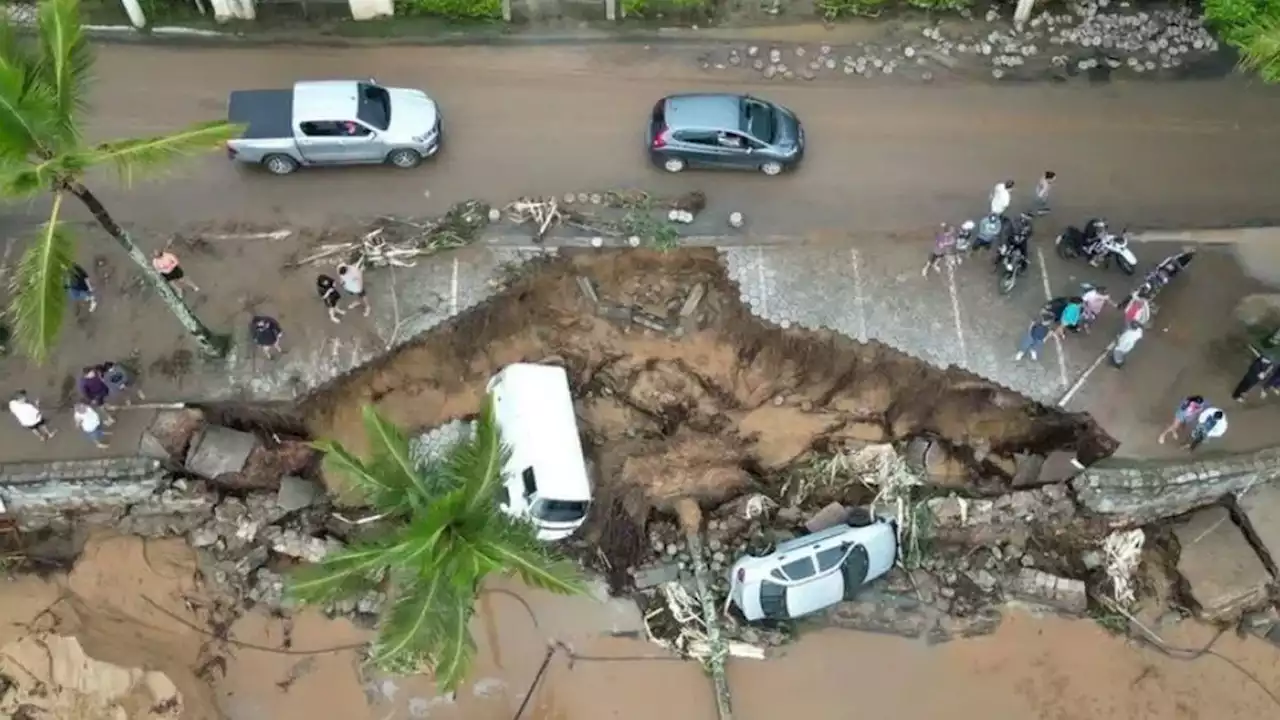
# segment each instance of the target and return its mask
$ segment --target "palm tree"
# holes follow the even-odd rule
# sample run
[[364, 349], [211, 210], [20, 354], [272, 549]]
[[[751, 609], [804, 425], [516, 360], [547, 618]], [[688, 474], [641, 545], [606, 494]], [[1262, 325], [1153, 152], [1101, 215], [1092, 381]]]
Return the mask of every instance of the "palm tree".
[[203, 123], [165, 136], [117, 140], [95, 145], [85, 142], [81, 130], [93, 58], [81, 22], [78, 0], [41, 0], [32, 38], [21, 37], [6, 15], [0, 18], [0, 195], [21, 199], [47, 192], [52, 195], [52, 212], [33, 245], [27, 249], [13, 275], [10, 314], [13, 336], [36, 362], [45, 360], [54, 345], [63, 320], [67, 302], [63, 281], [75, 255], [74, 241], [61, 219], [64, 198], [71, 195], [82, 202], [101, 226], [142, 270], [144, 277], [205, 352], [218, 357], [226, 352], [228, 344], [205, 326], [152, 267], [145, 254], [82, 181], [87, 171], [98, 166], [114, 166], [126, 185], [138, 174], [164, 166], [176, 158], [210, 151], [236, 135], [239, 129], [225, 122]]
[[452, 691], [467, 674], [476, 648], [468, 625], [484, 580], [490, 574], [514, 575], [528, 585], [564, 594], [581, 592], [582, 584], [576, 568], [537, 540], [531, 523], [510, 517], [499, 508], [498, 494], [503, 482], [502, 469], [509, 455], [495, 423], [491, 399], [485, 401], [471, 435], [438, 458], [419, 465], [411, 456], [406, 436], [368, 404], [362, 410], [370, 452], [360, 460], [335, 441], [316, 443], [325, 453], [326, 468], [345, 476], [390, 529], [370, 539], [361, 540], [296, 573], [290, 583], [291, 596], [304, 603], [328, 603], [383, 588], [390, 598], [380, 620], [371, 660], [380, 667], [400, 672], [430, 669], [441, 689]]
[[1255, 71], [1267, 82], [1273, 83], [1280, 82], [1280, 18], [1260, 22], [1251, 26], [1242, 33], [1238, 46], [1240, 53], [1240, 64], [1244, 69]]

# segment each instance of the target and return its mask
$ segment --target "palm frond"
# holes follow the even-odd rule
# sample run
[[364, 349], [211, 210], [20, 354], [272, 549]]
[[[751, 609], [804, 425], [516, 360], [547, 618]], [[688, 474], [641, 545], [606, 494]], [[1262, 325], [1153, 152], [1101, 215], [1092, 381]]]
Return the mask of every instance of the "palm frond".
[[244, 127], [223, 121], [215, 121], [198, 124], [170, 134], [156, 137], [119, 140], [98, 145], [91, 157], [93, 164], [108, 163], [115, 165], [122, 182], [128, 185], [140, 174], [158, 171], [179, 159], [205, 153], [215, 149], [242, 132]]
[[396, 542], [393, 538], [380, 541], [355, 544], [325, 557], [319, 564], [300, 568], [291, 576], [288, 588], [289, 595], [303, 603], [325, 603], [344, 598], [373, 588], [382, 578], [388, 568], [388, 560], [396, 554]]
[[67, 293], [64, 282], [74, 257], [74, 244], [72, 238], [61, 226], [59, 221], [63, 195], [55, 192], [50, 217], [33, 244], [25, 251], [12, 276], [10, 289], [12, 298], [9, 309], [9, 317], [15, 339], [24, 352], [36, 363], [43, 363], [54, 345], [61, 327], [67, 302]]
[[471, 514], [481, 508], [496, 505], [496, 495], [502, 480], [502, 470], [510, 457], [510, 451], [504, 444], [494, 416], [493, 398], [487, 396], [474, 425], [474, 431], [470, 439], [455, 446], [445, 455], [444, 472], [453, 479], [456, 486], [466, 488], [467, 503], [464, 513]]
[[54, 98], [49, 88], [39, 81], [38, 62], [26, 49], [11, 26], [5, 23], [0, 25], [0, 158], [18, 160], [50, 154], [51, 139], [55, 137], [57, 128]]
[[456, 688], [464, 678], [475, 655], [475, 645], [470, 633], [469, 623], [474, 611], [474, 592], [456, 586], [444, 575], [425, 577], [406, 574], [397, 578], [394, 584], [397, 591], [391, 610], [384, 615], [372, 655], [373, 662], [379, 666], [412, 667], [425, 662], [433, 669], [437, 686], [447, 693]]
[[396, 506], [421, 504], [422, 495], [426, 489], [426, 476], [422, 475], [410, 452], [409, 440], [405, 433], [379, 413], [375, 406], [367, 404], [362, 408], [363, 420], [370, 450], [366, 465], [372, 473], [377, 475], [388, 494], [404, 496], [394, 498]]
[[482, 535], [476, 538], [475, 553], [484, 558], [485, 563], [515, 575], [526, 585], [562, 594], [574, 594], [582, 592], [584, 587], [579, 570], [570, 562], [560, 557], [548, 546], [538, 540], [531, 524], [525, 521], [508, 517], [496, 511]]
[[1240, 57], [1239, 64], [1243, 69], [1254, 71], [1267, 82], [1280, 82], [1280, 21], [1262, 25], [1254, 25], [1244, 35], [1239, 43]]
[[93, 58], [81, 21], [79, 0], [43, 0], [38, 4], [37, 33], [40, 51], [38, 70], [41, 81], [49, 90], [53, 99], [54, 121], [58, 129], [62, 148], [73, 147], [80, 139], [79, 121], [86, 106], [86, 94]]
[[61, 179], [79, 177], [87, 167], [88, 161], [84, 155], [72, 153], [57, 156], [44, 160], [34, 158], [8, 161], [0, 161], [0, 196], [13, 199], [24, 198], [49, 191], [60, 184]]
[[379, 468], [357, 457], [339, 443], [321, 440], [311, 444], [323, 453], [323, 461], [326, 469], [343, 477], [351, 483], [351, 489], [365, 501], [382, 513], [387, 514], [395, 514], [408, 509], [403, 492], [397, 492], [397, 488], [390, 482]]

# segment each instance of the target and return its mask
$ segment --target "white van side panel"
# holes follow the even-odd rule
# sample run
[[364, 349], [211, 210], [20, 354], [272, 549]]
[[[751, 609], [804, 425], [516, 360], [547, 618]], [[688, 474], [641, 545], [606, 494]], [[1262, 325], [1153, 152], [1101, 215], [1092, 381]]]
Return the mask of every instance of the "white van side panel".
[[514, 502], [523, 492], [522, 472], [529, 467], [533, 467], [540, 497], [567, 501], [590, 501], [591, 491], [567, 374], [562, 367], [534, 364], [515, 364], [505, 367], [487, 385], [494, 399], [495, 416], [505, 442], [512, 450], [511, 458], [505, 469]]

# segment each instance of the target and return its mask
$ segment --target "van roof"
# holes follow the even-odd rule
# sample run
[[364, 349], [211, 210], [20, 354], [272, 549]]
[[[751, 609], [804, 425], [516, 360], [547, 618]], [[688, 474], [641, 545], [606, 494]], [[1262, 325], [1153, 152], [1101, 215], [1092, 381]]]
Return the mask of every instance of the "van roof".
[[523, 363], [508, 365], [488, 383], [491, 391], [501, 386], [501, 401], [495, 409], [505, 443], [513, 448], [520, 459], [533, 467], [540, 496], [552, 499], [571, 501], [590, 501], [591, 493], [567, 373], [559, 366]]

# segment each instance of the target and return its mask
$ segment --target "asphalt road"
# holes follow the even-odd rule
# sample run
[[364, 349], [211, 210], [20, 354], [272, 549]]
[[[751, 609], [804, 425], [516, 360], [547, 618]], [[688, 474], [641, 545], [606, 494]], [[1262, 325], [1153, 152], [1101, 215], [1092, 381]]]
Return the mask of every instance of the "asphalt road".
[[[190, 161], [164, 180], [104, 193], [122, 220], [156, 229], [209, 221], [322, 224], [349, 216], [427, 214], [468, 196], [504, 203], [516, 197], [634, 186], [668, 192], [704, 188], [717, 209], [744, 209], [760, 232], [793, 233], [815, 230], [898, 231], [925, 228], [940, 219], [970, 216], [982, 207], [990, 185], [1008, 176], [1019, 179], [1024, 196], [1043, 169], [1059, 172], [1058, 218], [1100, 213], [1134, 227], [1207, 227], [1277, 220], [1274, 189], [1280, 166], [1280, 92], [1243, 82], [1115, 83], [1106, 86], [1030, 84], [925, 86], [907, 81], [825, 80], [808, 83], [747, 83], [744, 76], [708, 74], [693, 61], [697, 49], [635, 46], [499, 48], [207, 49], [115, 45], [100, 47], [91, 129], [95, 137], [156, 133], [223, 115], [229, 90], [287, 85], [299, 79], [375, 76], [382, 83], [424, 87], [441, 102], [446, 122], [445, 148], [438, 158], [411, 172], [380, 168], [316, 170], [281, 179], [235, 166], [219, 154]], [[771, 178], [749, 174], [701, 173], [670, 177], [646, 163], [641, 136], [647, 110], [665, 93], [696, 90], [750, 91], [792, 106], [806, 123], [810, 145], [806, 165], [793, 175]]]

